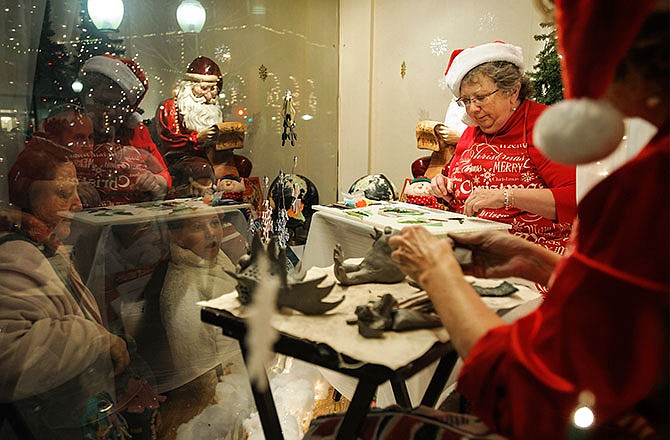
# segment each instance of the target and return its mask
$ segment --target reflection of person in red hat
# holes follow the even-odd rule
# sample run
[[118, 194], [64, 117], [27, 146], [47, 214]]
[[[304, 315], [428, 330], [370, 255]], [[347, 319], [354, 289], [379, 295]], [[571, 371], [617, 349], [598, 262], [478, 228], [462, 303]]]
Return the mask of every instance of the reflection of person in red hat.
[[[130, 60], [107, 55], [100, 55], [88, 59], [81, 68], [85, 89], [84, 108], [93, 121], [96, 147], [106, 143], [112, 143], [126, 149], [134, 148], [138, 150], [137, 155], [144, 156], [147, 163], [141, 176], [136, 172], [138, 179], [133, 179], [128, 189], [137, 194], [147, 194], [152, 200], [164, 197], [172, 181], [162, 156], [151, 138], [147, 128], [141, 121], [141, 117], [136, 111], [148, 88], [148, 82], [144, 73], [136, 63]], [[88, 176], [85, 180], [102, 180], [97, 176]], [[124, 168], [124, 164], [119, 164], [119, 169]], [[77, 164], [78, 172], [82, 166]], [[109, 150], [109, 144], [104, 150]]]
[[[581, 200], [571, 244], [564, 258], [512, 235], [492, 232], [451, 236], [457, 244], [472, 249], [472, 264], [460, 268], [449, 240], [437, 240], [423, 228], [410, 226], [389, 241], [395, 250], [392, 255], [403, 271], [419, 281], [430, 297], [464, 363], [457, 388], [470, 402], [474, 413], [495, 431], [513, 439], [622, 438], [668, 438], [668, 396], [670, 289], [670, 82], [670, 43], [668, 3], [655, 0], [555, 0], [559, 48], [562, 58], [566, 100], [545, 111], [535, 126], [536, 143], [548, 156], [576, 163], [598, 159], [617, 146], [623, 134], [623, 116], [644, 118], [657, 128], [657, 132], [639, 154], [592, 188]], [[486, 306], [463, 277], [464, 273], [495, 278], [518, 276], [548, 285], [548, 292], [539, 309], [508, 325]], [[580, 142], [576, 152], [570, 141]]]
[[222, 111], [217, 102], [222, 85], [222, 75], [219, 67], [211, 58], [199, 56], [190, 63], [182, 79], [175, 90], [175, 96], [163, 102], [157, 110], [156, 116], [163, 153], [170, 166], [185, 156], [199, 156], [208, 158], [214, 167], [218, 177], [230, 173], [248, 177], [251, 170], [251, 163], [245, 157], [233, 155], [232, 149], [243, 147], [244, 129], [241, 123], [224, 123]]
[[511, 233], [518, 235], [558, 253], [565, 251], [576, 209], [575, 168], [548, 160], [532, 143], [534, 122], [547, 107], [531, 100], [530, 80], [525, 73], [521, 48], [500, 41], [453, 51], [446, 74], [446, 81], [460, 105], [464, 108], [469, 127], [462, 133], [451, 160], [442, 171], [431, 178], [432, 194], [446, 201], [449, 210], [509, 224]]

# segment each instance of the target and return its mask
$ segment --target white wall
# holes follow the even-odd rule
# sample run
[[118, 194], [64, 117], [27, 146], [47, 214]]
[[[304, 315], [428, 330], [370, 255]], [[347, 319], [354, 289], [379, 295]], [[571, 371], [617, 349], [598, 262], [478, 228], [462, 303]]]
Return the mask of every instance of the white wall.
[[[443, 76], [450, 54], [453, 49], [499, 40], [518, 45], [523, 48], [528, 71], [535, 64], [534, 57], [541, 48], [541, 43], [534, 41], [533, 36], [544, 32], [540, 27], [541, 17], [530, 0], [417, 0], [409, 2], [405, 0], [340, 0], [340, 88], [339, 111], [339, 153], [338, 186], [341, 191], [346, 191], [354, 180], [366, 174], [383, 173], [401, 189], [404, 178], [411, 177], [410, 167], [412, 160], [427, 154], [416, 148], [415, 124], [422, 119], [443, 120], [451, 95], [444, 85]], [[431, 42], [439, 38], [446, 41], [446, 52], [437, 55], [431, 50]], [[403, 60], [407, 66], [404, 80], [400, 73]]]

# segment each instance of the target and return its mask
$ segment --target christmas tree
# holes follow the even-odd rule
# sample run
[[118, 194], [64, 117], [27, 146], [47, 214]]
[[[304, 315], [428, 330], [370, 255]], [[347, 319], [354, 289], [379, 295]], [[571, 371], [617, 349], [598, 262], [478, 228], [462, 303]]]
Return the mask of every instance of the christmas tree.
[[34, 109], [36, 121], [40, 121], [47, 117], [54, 108], [77, 100], [76, 95], [73, 91], [71, 85], [77, 77], [78, 67], [65, 46], [54, 41], [55, 33], [52, 28], [51, 19], [51, 1], [47, 0], [41, 33], [35, 73], [33, 97], [34, 97]]
[[540, 23], [541, 28], [549, 28], [549, 32], [533, 36], [536, 41], [544, 41], [543, 49], [539, 53], [536, 58], [537, 63], [533, 66], [534, 71], [529, 73], [535, 92], [535, 100], [546, 105], [550, 105], [563, 99], [563, 87], [561, 77], [561, 70], [559, 57], [557, 49], [556, 30], [554, 25], [549, 23]]
[[51, 0], [47, 0], [41, 33], [34, 83], [34, 112], [35, 120], [39, 123], [55, 110], [67, 104], [81, 104], [79, 94], [72, 89], [73, 82], [78, 79], [81, 67], [86, 60], [95, 55], [108, 54], [122, 57], [125, 52], [121, 39], [110, 38], [109, 33], [98, 30], [90, 19], [83, 0], [81, 6], [82, 16], [78, 26], [79, 34], [71, 49], [64, 45], [54, 41], [55, 33], [52, 27]]

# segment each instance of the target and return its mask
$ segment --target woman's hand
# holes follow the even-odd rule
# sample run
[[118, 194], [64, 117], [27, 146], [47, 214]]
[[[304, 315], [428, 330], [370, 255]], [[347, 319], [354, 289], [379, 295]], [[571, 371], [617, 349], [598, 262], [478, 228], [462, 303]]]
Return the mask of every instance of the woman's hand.
[[88, 208], [100, 206], [102, 203], [101, 197], [95, 187], [89, 182], [85, 182], [83, 181], [78, 183], [77, 191], [81, 201], [84, 208]]
[[142, 192], [149, 192], [154, 200], [158, 200], [164, 198], [167, 193], [167, 181], [160, 175], [148, 171], [138, 176], [134, 190]]
[[437, 238], [421, 226], [411, 226], [402, 229], [401, 233], [390, 237], [389, 242], [393, 250], [392, 258], [400, 267], [402, 271], [416, 280], [426, 292], [449, 334], [454, 346], [461, 357], [466, 358], [475, 342], [493, 327], [503, 324], [502, 320], [488, 308], [465, 278], [453, 252], [451, 240]]
[[502, 189], [493, 189], [475, 188], [465, 202], [463, 207], [465, 216], [475, 216], [483, 209], [496, 209], [504, 207], [504, 194]]
[[454, 186], [453, 181], [442, 174], [436, 174], [431, 180], [431, 184], [430, 193], [434, 196], [443, 199], [446, 203], [450, 202], [453, 198], [453, 192]]
[[461, 267], [466, 274], [481, 278], [504, 278], [512, 276], [523, 278], [546, 285], [553, 270], [561, 256], [507, 232], [499, 231], [487, 231], [478, 233], [464, 234], [449, 234], [456, 244], [472, 249], [472, 263]]
[[429, 276], [441, 277], [454, 272], [462, 278], [463, 275], [452, 249], [452, 240], [437, 238], [421, 226], [411, 226], [402, 229], [399, 234], [392, 236], [389, 240], [389, 244], [393, 250], [391, 257], [404, 273], [423, 285], [425, 278]]
[[110, 376], [116, 376], [124, 371], [128, 366], [130, 362], [130, 358], [125, 341], [121, 338], [113, 334], [109, 333], [110, 345], [110, 355], [113, 363], [114, 369]]

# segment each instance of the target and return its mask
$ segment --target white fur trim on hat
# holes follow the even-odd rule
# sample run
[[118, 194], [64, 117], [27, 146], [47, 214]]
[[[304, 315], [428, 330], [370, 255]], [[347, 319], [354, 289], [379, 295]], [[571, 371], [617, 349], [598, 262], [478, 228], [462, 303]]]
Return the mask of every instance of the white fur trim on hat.
[[219, 81], [220, 77], [219, 77], [215, 75], [208, 75], [192, 73], [185, 73], [184, 78], [185, 80], [196, 81], [208, 82], [215, 83]]
[[109, 78], [119, 85], [123, 91], [127, 94], [127, 99], [131, 105], [136, 104], [139, 98], [143, 96], [146, 90], [140, 79], [135, 74], [125, 63], [119, 60], [105, 56], [94, 56], [86, 61], [82, 67], [82, 73], [92, 72], [99, 73]]
[[495, 42], [464, 49], [453, 60], [447, 71], [445, 80], [452, 93], [456, 96], [460, 96], [460, 91], [461, 81], [469, 71], [481, 64], [494, 61], [506, 61], [518, 66], [522, 73], [525, 69], [522, 51], [520, 47], [505, 43]]
[[605, 101], [583, 98], [563, 101], [553, 105], [542, 113], [536, 122], [533, 131], [533, 142], [550, 159], [565, 164], [571, 165], [587, 163], [604, 158], [617, 148], [623, 137], [625, 129], [622, 114], [612, 106]]

